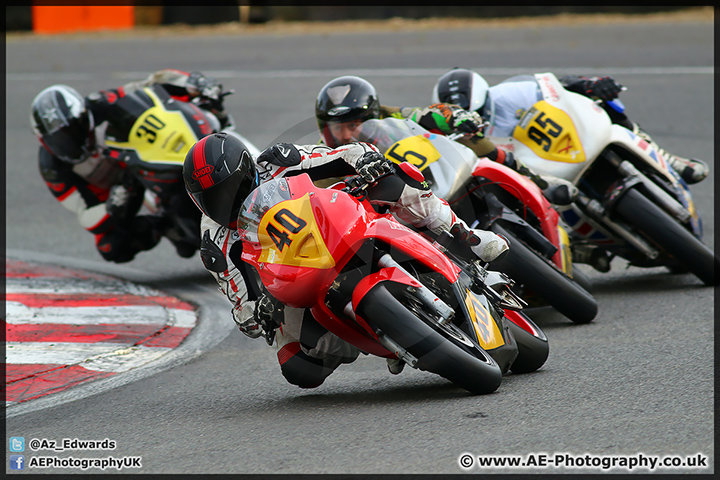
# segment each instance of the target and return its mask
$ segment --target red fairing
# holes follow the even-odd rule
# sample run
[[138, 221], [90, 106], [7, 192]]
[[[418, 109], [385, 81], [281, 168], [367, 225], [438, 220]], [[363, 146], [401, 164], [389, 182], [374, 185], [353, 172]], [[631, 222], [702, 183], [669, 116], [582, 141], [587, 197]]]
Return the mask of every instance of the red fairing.
[[267, 263], [261, 266], [255, 263], [261, 252], [255, 246], [249, 245], [243, 250], [243, 258], [256, 267], [264, 284], [275, 298], [292, 307], [307, 308], [318, 302], [318, 292], [321, 304], [328, 289], [340, 271], [367, 239], [379, 240], [415, 258], [432, 269], [441, 272], [451, 283], [456, 281], [460, 269], [420, 235], [395, 221], [390, 215], [378, 215], [367, 202], [361, 203], [348, 194], [334, 189], [316, 188], [307, 175], [286, 177], [293, 198], [300, 198], [309, 192], [315, 220], [324, 241], [335, 262], [334, 268], [323, 269]]
[[505, 310], [505, 318], [506, 318], [536, 337], [543, 338], [546, 336], [540, 333], [534, 324], [528, 321], [528, 319], [520, 312], [509, 310]]
[[[557, 247], [560, 243], [557, 228], [559, 217], [540, 189], [532, 180], [509, 168], [487, 159], [481, 159], [476, 164], [472, 176], [486, 178], [497, 184], [517, 198], [533, 212], [539, 220], [545, 237]], [[559, 248], [553, 257], [553, 261], [557, 266], [562, 266], [561, 250]]]
[[412, 287], [421, 288], [422, 286], [417, 280], [401, 271], [396, 268], [384, 268], [379, 271], [364, 278], [358, 283], [353, 292], [352, 299], [353, 309], [355, 310], [364, 297], [370, 290], [381, 282], [390, 281], [397, 283], [401, 283]]
[[[392, 246], [394, 251], [402, 252], [442, 274], [452, 283], [457, 281], [460, 268], [454, 264], [421, 235], [400, 224], [390, 216], [377, 214], [367, 201], [360, 202], [355, 198], [337, 189], [325, 189], [316, 187], [305, 173], [294, 177], [286, 177], [292, 198], [297, 199], [309, 195], [315, 221], [322, 239], [335, 262], [334, 267], [324, 268], [258, 262], [261, 252], [259, 245], [244, 242], [242, 258], [256, 268], [264, 285], [273, 296], [288, 306], [299, 308], [311, 308], [314, 316], [319, 323], [338, 336], [352, 343], [362, 350], [375, 355], [386, 357], [395, 356], [379, 343], [373, 331], [361, 317], [352, 319], [332, 314], [325, 302], [328, 291], [342, 269], [367, 240], [376, 240]], [[396, 268], [384, 268], [360, 281], [353, 292], [352, 303], [356, 306], [370, 289], [382, 282], [393, 282], [420, 287], [419, 283]]]

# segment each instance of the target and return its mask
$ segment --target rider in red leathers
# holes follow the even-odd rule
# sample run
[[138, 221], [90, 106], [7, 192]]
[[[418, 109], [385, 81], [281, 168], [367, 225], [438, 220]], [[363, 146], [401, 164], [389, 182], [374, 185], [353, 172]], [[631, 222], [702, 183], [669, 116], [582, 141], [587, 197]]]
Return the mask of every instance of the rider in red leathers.
[[440, 200], [425, 186], [394, 168], [391, 163], [371, 145], [355, 142], [335, 148], [323, 145], [296, 145], [288, 143], [277, 144], [265, 150], [254, 160], [245, 145], [237, 138], [222, 132], [204, 137], [193, 146], [187, 154], [183, 171], [187, 191], [203, 214], [201, 226], [201, 257], [205, 266], [217, 280], [221, 290], [233, 304], [233, 317], [240, 330], [248, 336], [255, 338], [265, 333], [268, 344], [277, 339], [277, 354], [282, 373], [289, 382], [304, 388], [316, 387], [341, 364], [353, 362], [359, 353], [357, 349], [320, 326], [308, 310], [284, 307], [265, 294], [258, 292], [249, 267], [240, 260], [242, 244], [237, 233], [237, 215], [244, 199], [257, 185], [272, 178], [307, 173], [314, 181], [359, 173], [370, 182], [391, 171], [397, 173], [379, 181], [369, 192], [370, 202], [386, 206], [399, 218], [417, 227], [423, 227], [438, 232], [448, 230], [462, 238], [482, 260], [492, 261], [508, 250], [508, 241], [492, 232], [470, 229], [456, 217], [448, 205]]

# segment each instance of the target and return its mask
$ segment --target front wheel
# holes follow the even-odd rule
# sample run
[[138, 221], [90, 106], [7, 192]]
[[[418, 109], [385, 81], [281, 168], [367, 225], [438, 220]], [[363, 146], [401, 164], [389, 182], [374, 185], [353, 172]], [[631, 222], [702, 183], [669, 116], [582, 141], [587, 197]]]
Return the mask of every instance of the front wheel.
[[711, 250], [689, 231], [676, 221], [667, 213], [636, 189], [632, 188], [625, 193], [616, 203], [614, 212], [648, 239], [678, 261], [707, 285], [717, 285], [715, 272], [720, 266], [720, 262]]
[[461, 331], [450, 326], [446, 328], [438, 324], [431, 317], [416, 309], [410, 309], [404, 305], [390, 293], [381, 283], [368, 292], [357, 308], [358, 313], [371, 324], [377, 328], [418, 359], [416, 368], [437, 374], [474, 394], [486, 394], [494, 392], [503, 380], [500, 368], [490, 355], [464, 335]]
[[[509, 369], [515, 374], [529, 373], [537, 370], [545, 364], [549, 354], [549, 346], [547, 337], [534, 322], [522, 312], [508, 312], [506, 315], [506, 322], [515, 340], [518, 347], [518, 355]], [[514, 321], [511, 315], [515, 316], [517, 322], [525, 325], [525, 328]], [[535, 334], [531, 333], [526, 328], [535, 332]]]
[[591, 322], [597, 314], [598, 306], [595, 298], [571, 278], [566, 275], [547, 260], [535, 253], [513, 234], [497, 223], [493, 223], [490, 228], [493, 232], [504, 235], [510, 241], [510, 247], [506, 257], [491, 263], [491, 268], [505, 273], [513, 279], [538, 295], [551, 306], [575, 323], [581, 324]]

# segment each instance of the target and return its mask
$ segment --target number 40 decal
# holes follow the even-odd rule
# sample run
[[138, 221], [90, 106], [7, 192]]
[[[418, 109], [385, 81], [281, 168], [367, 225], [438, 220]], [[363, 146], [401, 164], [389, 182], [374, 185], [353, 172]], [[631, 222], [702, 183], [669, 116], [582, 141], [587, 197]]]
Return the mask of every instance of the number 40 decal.
[[275, 214], [273, 218], [280, 226], [285, 228], [287, 231], [277, 227], [277, 226], [272, 223], [268, 223], [266, 230], [268, 234], [280, 251], [282, 252], [285, 246], [291, 245], [292, 241], [289, 237], [289, 234], [298, 234], [308, 223], [298, 217], [287, 209], [281, 209]]

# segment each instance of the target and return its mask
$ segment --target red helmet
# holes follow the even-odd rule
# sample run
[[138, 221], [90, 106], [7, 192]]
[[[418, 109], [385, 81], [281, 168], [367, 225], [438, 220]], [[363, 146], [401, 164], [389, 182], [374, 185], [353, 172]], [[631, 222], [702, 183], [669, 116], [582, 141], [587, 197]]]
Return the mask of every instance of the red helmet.
[[259, 179], [257, 170], [249, 150], [241, 140], [225, 131], [206, 136], [193, 145], [186, 155], [183, 167], [183, 176], [186, 190], [199, 209], [206, 215], [219, 224], [236, 229], [238, 213], [247, 195], [259, 185]]

